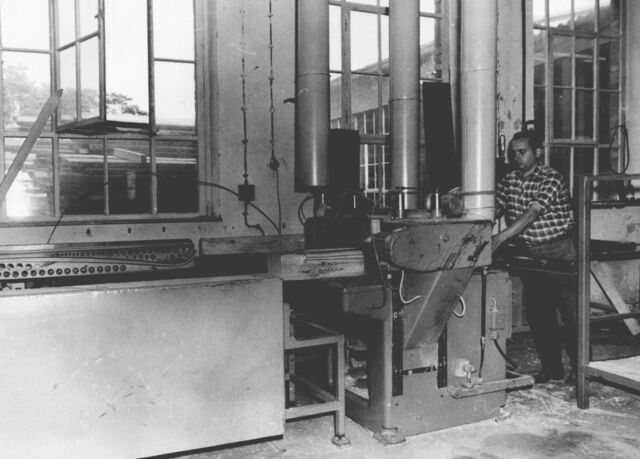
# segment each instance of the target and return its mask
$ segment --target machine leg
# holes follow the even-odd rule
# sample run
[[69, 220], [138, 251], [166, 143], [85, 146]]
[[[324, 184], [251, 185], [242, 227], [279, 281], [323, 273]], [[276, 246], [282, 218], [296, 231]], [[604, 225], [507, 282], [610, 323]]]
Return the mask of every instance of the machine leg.
[[[340, 408], [334, 412], [334, 425], [335, 435], [332, 439], [332, 443], [338, 446], [343, 446], [350, 445], [350, 441], [345, 434], [345, 386], [344, 382], [345, 366], [344, 343], [344, 335], [340, 336], [335, 349], [335, 355], [336, 367], [335, 365], [336, 376], [334, 379], [336, 387], [336, 398]], [[333, 375], [333, 371], [328, 374]]]
[[378, 432], [374, 434], [374, 438], [379, 441], [385, 444], [397, 444], [405, 441], [406, 439], [404, 435], [400, 434], [396, 428], [383, 428]]

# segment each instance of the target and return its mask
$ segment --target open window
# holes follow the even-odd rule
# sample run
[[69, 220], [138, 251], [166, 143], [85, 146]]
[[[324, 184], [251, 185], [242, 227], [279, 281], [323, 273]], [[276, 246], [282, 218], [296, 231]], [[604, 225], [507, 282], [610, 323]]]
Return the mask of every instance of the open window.
[[165, 0], [55, 0], [56, 34], [57, 89], [63, 89], [63, 96], [58, 113], [57, 132], [97, 133], [130, 130], [152, 133], [162, 130], [194, 132], [195, 128], [195, 91], [194, 14], [192, 2], [172, 2]]

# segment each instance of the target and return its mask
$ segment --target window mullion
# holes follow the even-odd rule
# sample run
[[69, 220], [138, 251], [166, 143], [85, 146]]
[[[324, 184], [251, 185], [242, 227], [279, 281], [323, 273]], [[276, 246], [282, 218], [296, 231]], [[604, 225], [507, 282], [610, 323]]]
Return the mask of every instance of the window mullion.
[[81, 53], [80, 44], [78, 38], [80, 34], [80, 15], [79, 10], [80, 0], [75, 0], [74, 12], [75, 16], [74, 22], [75, 30], [74, 42], [75, 52], [75, 60], [76, 66], [75, 71], [76, 89], [76, 118], [77, 120], [81, 119], [82, 113], [81, 109], [82, 99], [81, 65]]
[[351, 41], [350, 37], [351, 33], [351, 10], [347, 5], [345, 0], [343, 0], [341, 7], [342, 63], [342, 110], [343, 124], [346, 129], [353, 129], [352, 105], [351, 100], [351, 81], [352, 77], [351, 68]]
[[99, 110], [100, 118], [106, 120], [106, 65], [105, 61], [106, 57], [105, 30], [104, 0], [98, 0], [98, 29], [99, 51], [99, 95], [100, 93], [99, 102]]

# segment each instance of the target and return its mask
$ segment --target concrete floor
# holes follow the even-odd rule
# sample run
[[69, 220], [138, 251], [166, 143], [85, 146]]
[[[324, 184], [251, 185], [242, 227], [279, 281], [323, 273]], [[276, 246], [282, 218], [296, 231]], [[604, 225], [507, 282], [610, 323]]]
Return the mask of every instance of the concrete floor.
[[[347, 419], [346, 431], [352, 445], [340, 448], [331, 443], [333, 424], [331, 415], [287, 422], [284, 438], [210, 450], [176, 457], [194, 459], [278, 458], [409, 458], [452, 459], [475, 458], [481, 459], [548, 458], [640, 458], [640, 395], [595, 381], [591, 383], [592, 393], [590, 410], [579, 410], [576, 405], [574, 388], [561, 383], [549, 383], [510, 393], [500, 418], [410, 437], [403, 443], [386, 447], [373, 439], [370, 431]], [[640, 354], [640, 337], [631, 338], [624, 328], [616, 327], [594, 333], [594, 359], [598, 360], [616, 355]], [[531, 373], [536, 370], [538, 363], [531, 341], [526, 334], [515, 335], [508, 348], [508, 355], [518, 362], [523, 373]]]

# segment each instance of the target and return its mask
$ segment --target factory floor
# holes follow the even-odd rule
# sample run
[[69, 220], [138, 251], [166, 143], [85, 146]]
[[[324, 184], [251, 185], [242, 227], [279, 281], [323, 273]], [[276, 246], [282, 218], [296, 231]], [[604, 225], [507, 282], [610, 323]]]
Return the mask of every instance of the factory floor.
[[[511, 392], [499, 418], [410, 437], [401, 444], [386, 446], [373, 439], [371, 431], [347, 419], [346, 432], [351, 444], [342, 448], [332, 444], [333, 424], [331, 415], [287, 422], [284, 438], [210, 450], [176, 457], [194, 459], [295, 458], [405, 458], [454, 459], [473, 458], [484, 459], [545, 458], [640, 458], [640, 394], [592, 381], [591, 386], [591, 405], [589, 410], [577, 409], [574, 387], [560, 383], [539, 384], [527, 389]], [[623, 327], [616, 326], [592, 331], [593, 360], [640, 354], [640, 336], [632, 337]], [[521, 372], [530, 374], [536, 371], [538, 362], [532, 342], [527, 332], [513, 335], [508, 348], [508, 356], [518, 363]]]

